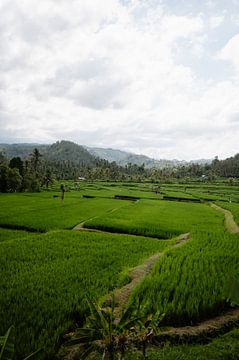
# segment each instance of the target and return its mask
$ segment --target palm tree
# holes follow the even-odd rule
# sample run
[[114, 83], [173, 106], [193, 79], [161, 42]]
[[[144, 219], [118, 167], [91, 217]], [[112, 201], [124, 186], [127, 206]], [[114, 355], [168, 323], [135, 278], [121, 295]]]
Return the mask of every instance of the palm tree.
[[33, 152], [30, 156], [30, 161], [34, 172], [37, 173], [39, 169], [40, 161], [41, 163], [40, 157], [41, 159], [42, 155], [36, 147]]

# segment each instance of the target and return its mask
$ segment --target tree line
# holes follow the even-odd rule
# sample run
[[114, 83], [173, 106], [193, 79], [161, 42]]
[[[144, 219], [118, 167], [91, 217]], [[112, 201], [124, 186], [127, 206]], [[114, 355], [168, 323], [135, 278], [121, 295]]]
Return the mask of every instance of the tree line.
[[58, 157], [57, 160], [49, 160], [43, 157], [39, 150], [35, 148], [24, 161], [19, 156], [14, 157], [9, 160], [0, 152], [0, 192], [10, 192], [27, 191], [31, 192], [39, 191], [43, 187], [47, 188], [54, 179], [59, 180], [77, 179], [80, 177], [89, 180], [122, 181], [143, 181], [147, 180], [152, 182], [177, 180], [182, 181], [186, 181], [190, 179], [213, 180], [219, 177], [231, 179], [231, 185], [235, 178], [239, 178], [239, 154], [224, 160], [220, 160], [216, 157], [211, 164], [193, 164], [171, 167], [166, 167], [162, 169], [150, 168], [145, 168], [144, 164], [138, 165], [130, 163], [125, 166], [121, 166], [114, 162], [109, 162], [106, 160], [94, 158], [94, 161], [84, 161], [84, 159], [78, 159], [74, 161], [68, 159], [62, 160]]

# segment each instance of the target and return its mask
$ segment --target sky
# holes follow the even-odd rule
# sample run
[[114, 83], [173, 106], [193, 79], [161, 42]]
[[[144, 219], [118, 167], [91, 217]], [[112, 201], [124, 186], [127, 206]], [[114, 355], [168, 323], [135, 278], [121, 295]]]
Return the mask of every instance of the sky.
[[239, 153], [239, 0], [43, 0], [0, 0], [0, 143], [52, 143], [58, 140], [70, 140], [83, 145], [112, 148], [144, 154], [157, 159], [178, 159], [225, 158]]

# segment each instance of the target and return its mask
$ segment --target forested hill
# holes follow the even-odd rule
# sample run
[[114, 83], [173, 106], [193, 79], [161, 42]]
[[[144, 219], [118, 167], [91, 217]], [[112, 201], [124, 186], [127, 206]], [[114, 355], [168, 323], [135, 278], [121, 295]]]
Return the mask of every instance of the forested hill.
[[14, 157], [19, 157], [24, 160], [28, 158], [29, 156], [34, 150], [36, 148], [41, 152], [39, 153], [44, 154], [46, 150], [51, 146], [46, 144], [43, 144], [45, 145], [34, 143], [22, 143], [18, 144], [0, 144], [0, 151], [3, 155], [9, 159], [13, 158]]
[[186, 161], [170, 160], [156, 160], [144, 155], [139, 155], [120, 150], [112, 149], [88, 147], [79, 145], [73, 142], [64, 140], [62, 141], [58, 141], [52, 145], [32, 144], [0, 144], [0, 152], [9, 159], [18, 156], [24, 160], [28, 158], [31, 153], [37, 148], [43, 156], [43, 159], [50, 161], [70, 161], [77, 164], [80, 162], [89, 165], [95, 164], [96, 159], [103, 159], [111, 162], [115, 162], [121, 166], [125, 166], [129, 164], [141, 166], [144, 164], [145, 168], [157, 168], [159, 169], [167, 167], [173, 167], [186, 164]]
[[43, 155], [44, 159], [48, 160], [49, 161], [70, 161], [76, 164], [81, 163], [81, 164], [90, 165], [95, 165], [97, 160], [96, 157], [91, 154], [82, 146], [69, 141], [57, 141], [57, 142], [48, 147], [46, 151], [45, 151]]
[[42, 155], [42, 159], [53, 162], [69, 161], [76, 164], [82, 164], [92, 166], [90, 165], [95, 165], [97, 160], [96, 157], [91, 154], [82, 146], [76, 144], [72, 142], [62, 140], [64, 141], [58, 141], [52, 145], [32, 144], [0, 144], [0, 151], [3, 155], [9, 159], [15, 157], [19, 157], [24, 160], [28, 158], [30, 154], [31, 155], [36, 147]]
[[219, 176], [224, 177], [239, 177], [239, 153], [234, 156], [226, 159], [224, 160], [218, 160], [217, 156], [213, 161], [211, 167], [214, 172]]

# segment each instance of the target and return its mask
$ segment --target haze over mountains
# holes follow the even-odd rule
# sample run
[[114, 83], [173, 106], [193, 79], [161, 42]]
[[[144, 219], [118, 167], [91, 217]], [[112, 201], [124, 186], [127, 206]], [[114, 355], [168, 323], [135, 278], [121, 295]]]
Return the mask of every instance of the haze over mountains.
[[133, 164], [140, 165], [144, 164], [146, 168], [150, 168], [154, 167], [157, 168], [170, 167], [187, 164], [192, 162], [200, 164], [210, 163], [212, 160], [194, 160], [189, 162], [177, 160], [169, 160], [163, 159], [157, 160], [144, 155], [140, 155], [116, 149], [92, 147], [79, 145], [73, 142], [62, 140], [51, 145], [49, 144], [26, 143], [14, 144], [0, 144], [0, 150], [6, 157], [10, 158], [18, 156], [25, 160], [36, 147], [46, 160], [62, 161], [67, 160], [77, 163], [82, 162], [89, 164], [93, 164], [96, 160], [96, 158], [104, 159], [110, 162], [114, 161], [119, 165], [124, 166], [130, 163]]

